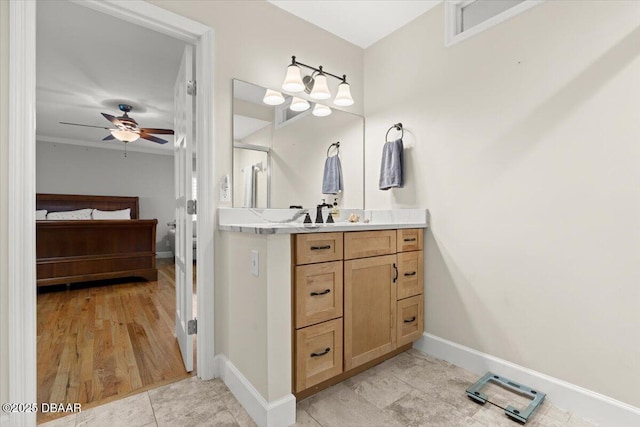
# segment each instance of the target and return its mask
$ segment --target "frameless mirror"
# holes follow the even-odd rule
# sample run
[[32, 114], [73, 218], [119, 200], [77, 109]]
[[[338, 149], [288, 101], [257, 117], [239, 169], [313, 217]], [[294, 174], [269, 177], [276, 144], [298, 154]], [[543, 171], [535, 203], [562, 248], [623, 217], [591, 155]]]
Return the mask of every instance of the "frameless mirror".
[[[293, 97], [283, 93], [284, 103], [274, 106], [263, 103], [267, 88], [234, 79], [233, 88], [233, 207], [286, 208], [293, 206], [314, 207], [324, 199], [332, 205], [336, 198], [340, 208], [362, 209], [364, 204], [364, 117], [335, 109], [331, 104], [331, 115], [321, 117], [311, 114], [315, 103], [306, 98], [304, 93], [299, 97], [307, 100], [311, 106], [305, 111], [294, 111], [290, 109]], [[337, 194], [323, 194], [323, 183], [326, 158], [338, 155], [342, 171], [342, 191]], [[331, 145], [339, 142], [339, 149]]]

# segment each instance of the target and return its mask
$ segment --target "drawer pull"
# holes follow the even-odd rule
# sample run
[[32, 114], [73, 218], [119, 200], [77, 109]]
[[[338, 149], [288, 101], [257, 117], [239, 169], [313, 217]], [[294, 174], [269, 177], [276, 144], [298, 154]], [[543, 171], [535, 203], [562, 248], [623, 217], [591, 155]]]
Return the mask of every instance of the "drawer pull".
[[409, 319], [405, 319], [404, 322], [405, 323], [412, 323], [416, 320], [416, 316], [413, 316], [413, 317]]
[[415, 276], [417, 274], [416, 271], [411, 271], [413, 272], [404, 273], [404, 276]]
[[310, 354], [310, 357], [319, 357], [325, 355], [330, 352], [330, 348], [328, 347], [322, 352], [315, 352]]
[[393, 283], [396, 283], [398, 278], [398, 269], [395, 263], [393, 263], [393, 267], [394, 269], [395, 275], [393, 279]]
[[331, 292], [331, 290], [329, 289], [327, 289], [321, 292], [315, 292], [315, 291], [310, 293], [310, 296], [316, 296], [325, 295]]
[[404, 238], [404, 242], [412, 242], [418, 240], [415, 238]]
[[324, 246], [311, 246], [310, 250], [323, 250], [330, 249], [331, 247], [331, 245], [326, 245]]

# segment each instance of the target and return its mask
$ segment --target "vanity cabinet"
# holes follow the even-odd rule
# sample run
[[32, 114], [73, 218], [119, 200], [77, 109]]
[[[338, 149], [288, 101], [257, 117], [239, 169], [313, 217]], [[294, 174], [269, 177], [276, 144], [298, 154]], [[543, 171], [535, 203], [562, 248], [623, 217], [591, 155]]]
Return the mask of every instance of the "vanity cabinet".
[[294, 393], [299, 397], [305, 397], [342, 380], [409, 348], [411, 343], [423, 335], [423, 229], [387, 230], [299, 234], [292, 237], [294, 261], [293, 314], [294, 365], [293, 370]]

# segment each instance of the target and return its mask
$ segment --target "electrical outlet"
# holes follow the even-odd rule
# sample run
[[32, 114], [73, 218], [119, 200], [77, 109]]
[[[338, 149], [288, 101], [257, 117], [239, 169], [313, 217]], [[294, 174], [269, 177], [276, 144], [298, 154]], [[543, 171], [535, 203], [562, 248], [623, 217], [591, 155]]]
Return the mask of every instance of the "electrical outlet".
[[251, 274], [255, 276], [259, 276], [259, 252], [255, 250], [251, 250], [251, 255], [250, 264]]
[[220, 201], [223, 202], [231, 202], [231, 184], [229, 175], [225, 175], [220, 182]]

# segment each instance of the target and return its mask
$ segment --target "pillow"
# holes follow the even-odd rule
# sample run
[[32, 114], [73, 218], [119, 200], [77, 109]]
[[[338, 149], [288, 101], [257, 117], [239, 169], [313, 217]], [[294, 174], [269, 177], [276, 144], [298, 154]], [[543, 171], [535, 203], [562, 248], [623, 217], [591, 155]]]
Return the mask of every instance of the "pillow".
[[47, 210], [36, 210], [36, 220], [46, 220], [47, 218]]
[[130, 208], [125, 209], [109, 211], [104, 211], [97, 209], [93, 209], [93, 220], [110, 220], [127, 219], [131, 219]]
[[47, 220], [91, 220], [91, 215], [92, 209], [81, 209], [79, 210], [70, 211], [52, 212], [47, 213]]

